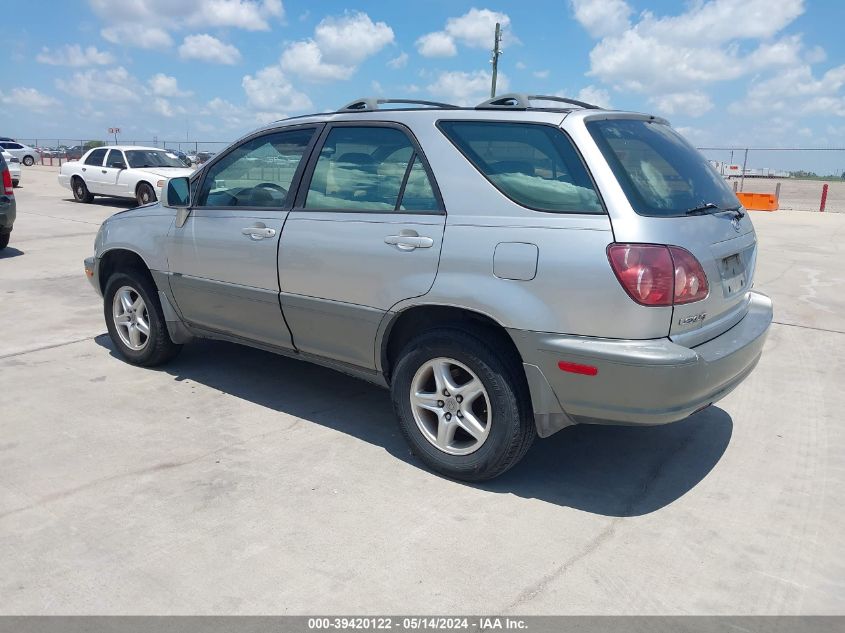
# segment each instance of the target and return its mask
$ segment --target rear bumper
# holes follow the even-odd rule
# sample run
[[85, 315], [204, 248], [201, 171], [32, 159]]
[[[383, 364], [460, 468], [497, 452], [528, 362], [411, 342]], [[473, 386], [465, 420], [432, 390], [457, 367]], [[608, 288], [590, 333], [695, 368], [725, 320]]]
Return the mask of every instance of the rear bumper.
[[[601, 339], [515, 331], [511, 333], [523, 357], [530, 386], [540, 435], [546, 436], [569, 424], [580, 422], [585, 423], [636, 425], [664, 424], [682, 419], [722, 398], [737, 386], [757, 365], [772, 319], [772, 302], [767, 296], [752, 291], [747, 314], [741, 321], [716, 338], [693, 348], [682, 347], [668, 339], [636, 340]], [[597, 368], [595, 376], [566, 373], [557, 367], [560, 360]], [[547, 387], [553, 392], [554, 400], [542, 391]]]

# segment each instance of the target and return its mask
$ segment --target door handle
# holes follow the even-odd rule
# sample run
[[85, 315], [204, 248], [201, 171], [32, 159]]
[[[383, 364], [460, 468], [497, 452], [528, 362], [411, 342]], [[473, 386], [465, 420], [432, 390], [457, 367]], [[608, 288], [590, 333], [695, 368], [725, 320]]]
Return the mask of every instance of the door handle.
[[384, 238], [384, 242], [389, 245], [393, 245], [402, 250], [412, 250], [418, 248], [428, 248], [432, 247], [434, 242], [433, 239], [428, 237], [415, 235], [399, 235], [388, 236]]
[[242, 234], [248, 236], [254, 240], [260, 240], [266, 238], [274, 237], [276, 234], [276, 230], [272, 228], [269, 228], [263, 225], [258, 226], [248, 227], [242, 229]]
[[108, 170], [102, 169], [104, 170], [101, 170], [103, 174], [109, 173], [106, 171]]

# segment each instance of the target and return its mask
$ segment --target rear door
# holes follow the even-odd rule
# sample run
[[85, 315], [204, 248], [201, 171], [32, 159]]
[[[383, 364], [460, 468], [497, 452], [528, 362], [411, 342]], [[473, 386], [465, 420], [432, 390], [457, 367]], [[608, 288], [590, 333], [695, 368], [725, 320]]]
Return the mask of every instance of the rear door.
[[284, 228], [279, 251], [279, 277], [283, 310], [298, 349], [365, 368], [375, 367], [374, 344], [377, 328], [385, 313], [400, 300], [428, 293], [437, 271], [446, 216], [437, 187], [421, 149], [406, 127], [395, 124], [335, 123], [324, 130], [319, 148], [309, 161], [308, 172]]
[[731, 189], [704, 157], [662, 120], [617, 117], [588, 122], [587, 126], [617, 178], [634, 212], [611, 217], [616, 242], [651, 243], [680, 246], [692, 253], [700, 263], [708, 279], [709, 293], [704, 300], [674, 306], [669, 336], [678, 343], [692, 346], [718, 336], [741, 320], [747, 311], [756, 260], [756, 237], [751, 221]]
[[108, 148], [98, 148], [89, 153], [85, 159], [81, 169], [81, 174], [89, 191], [96, 194], [108, 195], [110, 193], [106, 176], [106, 171], [103, 165]]
[[292, 342], [279, 305], [279, 287], [277, 271], [277, 251], [280, 237], [302, 168], [303, 157], [307, 157], [319, 131], [318, 126], [309, 125], [263, 133], [249, 138], [231, 149], [203, 171], [195, 203], [184, 225], [171, 227], [167, 244], [171, 288], [183, 318], [192, 326], [282, 348], [292, 348]]

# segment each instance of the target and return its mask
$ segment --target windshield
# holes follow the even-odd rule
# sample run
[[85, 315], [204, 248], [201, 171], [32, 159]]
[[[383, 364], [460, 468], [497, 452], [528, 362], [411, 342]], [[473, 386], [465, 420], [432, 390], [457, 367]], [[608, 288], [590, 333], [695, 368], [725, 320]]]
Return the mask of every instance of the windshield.
[[740, 204], [732, 190], [701, 154], [667, 124], [655, 121], [624, 119], [589, 121], [587, 127], [609, 164], [633, 208], [641, 216], [680, 216], [706, 205], [713, 210], [737, 208]]
[[147, 150], [130, 150], [125, 152], [130, 167], [135, 168], [158, 167], [168, 167], [183, 168], [184, 164], [175, 155], [165, 151]]

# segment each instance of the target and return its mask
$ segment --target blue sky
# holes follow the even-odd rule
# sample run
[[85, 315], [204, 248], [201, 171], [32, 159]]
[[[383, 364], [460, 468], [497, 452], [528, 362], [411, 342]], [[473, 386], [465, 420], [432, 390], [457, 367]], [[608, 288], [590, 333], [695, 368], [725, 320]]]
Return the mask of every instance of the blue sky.
[[684, 3], [653, 0], [595, 0], [511, 2], [420, 1], [416, 2], [259, 0], [59, 0], [15, 3], [15, 28], [3, 31], [7, 59], [0, 83], [0, 134], [26, 138], [105, 138], [107, 127], [120, 126], [125, 140], [173, 139], [228, 141], [266, 121], [310, 111], [333, 109], [360, 95], [410, 96], [473, 104], [485, 98], [489, 83], [492, 25], [497, 19], [506, 25], [500, 89], [571, 95], [617, 108], [657, 113], [667, 117], [698, 146], [845, 146], [845, 2], [836, 0], [701, 0]]

